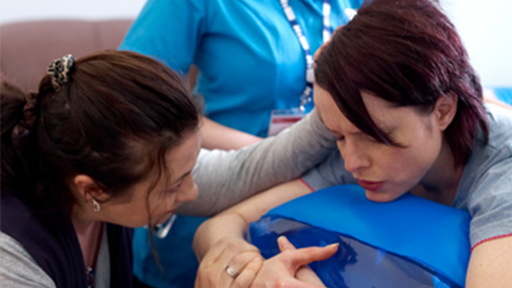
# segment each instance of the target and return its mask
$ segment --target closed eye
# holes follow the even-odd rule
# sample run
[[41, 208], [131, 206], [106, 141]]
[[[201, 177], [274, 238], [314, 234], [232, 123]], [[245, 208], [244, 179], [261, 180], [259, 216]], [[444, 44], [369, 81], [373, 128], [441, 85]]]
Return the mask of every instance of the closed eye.
[[334, 135], [336, 139], [336, 141], [340, 142], [338, 141], [344, 141], [345, 140], [345, 136], [341, 135], [342, 136], [338, 135], [339, 136], [335, 135]]
[[172, 193], [178, 191], [181, 187], [182, 184], [185, 180], [191, 173], [191, 171], [184, 173], [177, 181], [176, 181], [174, 186], [167, 190]]
[[182, 183], [183, 185], [183, 180], [181, 181], [176, 185], [172, 187], [168, 190], [169, 192], [174, 193], [178, 191], [179, 191], [179, 188], [180, 190]]
[[373, 137], [369, 135], [365, 134], [364, 134], [366, 139], [371, 142], [374, 143], [381, 143], [380, 141], [376, 141], [378, 140]]
[[345, 140], [345, 136], [341, 134], [338, 132], [334, 131], [330, 129], [329, 130], [334, 137], [335, 137], [336, 141], [341, 141]]

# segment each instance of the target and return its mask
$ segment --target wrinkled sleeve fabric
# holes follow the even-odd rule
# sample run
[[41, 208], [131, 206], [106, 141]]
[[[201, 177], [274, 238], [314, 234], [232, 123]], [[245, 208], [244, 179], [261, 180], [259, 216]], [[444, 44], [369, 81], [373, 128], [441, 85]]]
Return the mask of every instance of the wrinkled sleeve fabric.
[[327, 157], [335, 148], [335, 139], [319, 119], [314, 109], [308, 116], [287, 130], [275, 136], [237, 151], [202, 150], [199, 156], [198, 161], [193, 171], [193, 175], [199, 190], [199, 196], [196, 201], [184, 204], [177, 213], [192, 215], [203, 216], [213, 215], [261, 191], [272, 187], [283, 182], [294, 179]]
[[480, 132], [473, 147], [472, 154], [464, 170], [453, 205], [457, 208], [468, 210], [472, 217], [470, 224], [470, 241], [473, 248], [480, 243], [500, 237], [512, 236], [512, 113], [507, 109], [487, 103], [486, 108], [488, 113], [489, 137], [487, 144]]
[[338, 149], [334, 149], [326, 159], [315, 167], [310, 170], [302, 176], [302, 181], [310, 187], [314, 191], [320, 190], [326, 188], [336, 185], [347, 184], [356, 184], [357, 182], [350, 173], [345, 170], [344, 166], [344, 162]]
[[152, 57], [164, 63], [171, 68], [179, 73], [184, 74], [188, 73], [190, 65], [193, 64], [195, 55], [206, 26], [206, 11], [205, 0], [148, 0], [145, 5], [127, 33], [119, 49], [133, 51]]
[[51, 278], [39, 267], [35, 261], [29, 254], [17, 241], [6, 234], [0, 232], [0, 279], [1, 287], [6, 288], [21, 288], [56, 288], [55, 284]]
[[[472, 247], [491, 239], [507, 236], [512, 236], [512, 156], [510, 156], [496, 164], [482, 175], [470, 194], [468, 201], [468, 209], [472, 216], [470, 228], [470, 241]], [[512, 151], [509, 151], [510, 155], [512, 155]]]

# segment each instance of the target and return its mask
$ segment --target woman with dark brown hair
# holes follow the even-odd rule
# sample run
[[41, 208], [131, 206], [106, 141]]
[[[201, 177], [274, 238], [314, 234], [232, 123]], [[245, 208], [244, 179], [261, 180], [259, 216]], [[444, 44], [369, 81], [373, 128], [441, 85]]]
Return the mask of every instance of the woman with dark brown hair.
[[[296, 177], [320, 161], [334, 146], [333, 138], [314, 112], [281, 136], [266, 140], [238, 151], [209, 151], [200, 149], [200, 113], [180, 77], [164, 65], [148, 57], [132, 52], [106, 51], [92, 54], [76, 60], [70, 54], [52, 62], [36, 93], [24, 95], [17, 87], [2, 81], [1, 98], [1, 184], [0, 281], [3, 287], [132, 287], [132, 228], [147, 225], [150, 229], [166, 221], [174, 212], [194, 215], [211, 215], [259, 191]], [[258, 270], [260, 263], [255, 262], [253, 269]]]
[[[225, 280], [235, 284], [244, 273], [242, 257], [235, 253], [224, 257], [224, 262], [215, 267], [210, 255], [216, 253], [222, 255], [214, 242], [225, 245], [231, 241], [217, 242], [220, 238], [236, 240], [241, 231], [228, 231], [223, 235], [210, 233], [222, 222], [224, 226], [242, 228], [271, 208], [294, 197], [337, 184], [358, 184], [364, 188], [367, 199], [378, 202], [389, 202], [409, 193], [443, 204], [468, 211], [471, 216], [469, 239], [472, 247], [465, 287], [512, 287], [512, 277], [509, 272], [512, 256], [512, 112], [496, 105], [484, 105], [481, 85], [454, 26], [442, 12], [437, 2], [428, 0], [406, 0], [396, 1], [375, 0], [365, 2], [351, 22], [337, 31], [316, 59], [314, 99], [319, 116], [337, 139], [338, 151], [302, 178], [303, 182], [296, 181], [255, 197], [234, 207], [202, 226], [196, 235], [196, 252], [203, 258], [202, 269], [208, 268], [212, 275], [221, 273], [222, 268], [229, 265], [238, 272], [237, 278]], [[266, 261], [253, 284], [272, 283], [268, 275], [274, 273], [280, 277], [278, 284], [297, 280], [292, 278], [298, 268], [295, 262], [286, 260], [286, 252]], [[291, 187], [294, 192], [276, 199], [275, 194]], [[284, 273], [266, 267], [277, 263]], [[205, 284], [211, 277], [206, 273], [200, 274]], [[281, 247], [285, 249], [290, 246], [283, 240]]]

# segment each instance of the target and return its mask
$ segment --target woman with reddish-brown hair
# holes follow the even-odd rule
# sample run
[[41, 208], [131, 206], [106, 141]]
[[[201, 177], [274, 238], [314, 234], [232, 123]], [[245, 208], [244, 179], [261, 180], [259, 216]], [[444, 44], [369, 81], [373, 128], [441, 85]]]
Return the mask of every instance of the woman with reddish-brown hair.
[[[201, 268], [212, 275], [224, 273], [220, 270], [228, 265], [238, 272], [236, 278], [227, 280], [239, 285], [247, 282], [243, 262], [253, 250], [240, 254], [220, 253], [217, 246], [239, 241], [240, 230], [224, 228], [224, 235], [212, 234], [220, 225], [242, 229], [269, 209], [294, 197], [337, 184], [358, 184], [365, 189], [366, 198], [378, 202], [391, 202], [408, 192], [442, 204], [469, 211], [471, 217], [469, 239], [472, 247], [465, 287], [512, 287], [512, 277], [509, 272], [512, 261], [512, 112], [496, 105], [484, 105], [481, 85], [454, 26], [442, 12], [437, 2], [428, 0], [406, 0], [396, 1], [374, 0], [365, 2], [351, 22], [338, 30], [316, 58], [314, 100], [319, 116], [337, 139], [338, 150], [326, 161], [302, 177], [302, 181], [294, 181], [248, 200], [204, 224], [196, 233], [195, 248], [199, 256], [204, 258]], [[272, 282], [268, 275], [276, 275], [279, 283], [297, 283], [296, 275], [303, 280], [312, 281], [311, 274], [294, 274], [301, 264], [282, 253], [266, 261], [252, 283], [256, 288]], [[209, 274], [200, 271], [203, 282], [211, 284]], [[281, 239], [280, 247], [286, 250], [291, 246]], [[300, 287], [313, 287], [302, 282]], [[212, 257], [216, 253], [223, 256]]]

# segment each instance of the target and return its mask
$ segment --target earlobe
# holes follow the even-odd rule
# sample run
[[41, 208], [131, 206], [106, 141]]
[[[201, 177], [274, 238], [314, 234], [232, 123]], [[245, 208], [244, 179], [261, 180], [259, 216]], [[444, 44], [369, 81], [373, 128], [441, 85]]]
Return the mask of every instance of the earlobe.
[[102, 192], [101, 190], [96, 183], [92, 178], [86, 175], [81, 174], [76, 176], [75, 176], [73, 180], [73, 183], [76, 188], [76, 190], [81, 197], [87, 202], [89, 202], [100, 197], [100, 195]]
[[451, 92], [447, 94], [440, 96], [436, 101], [435, 111], [439, 128], [443, 131], [450, 125], [454, 118], [456, 114], [457, 110], [458, 96], [454, 93]]

